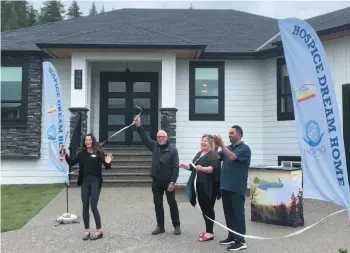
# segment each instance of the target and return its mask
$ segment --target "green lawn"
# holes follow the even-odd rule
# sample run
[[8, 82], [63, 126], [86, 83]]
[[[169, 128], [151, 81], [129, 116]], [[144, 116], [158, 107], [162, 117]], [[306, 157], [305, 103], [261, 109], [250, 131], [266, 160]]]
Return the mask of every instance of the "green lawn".
[[1, 185], [1, 232], [4, 232], [14, 230], [21, 228], [32, 218], [44, 207], [64, 188], [64, 184], [52, 184], [48, 185]]

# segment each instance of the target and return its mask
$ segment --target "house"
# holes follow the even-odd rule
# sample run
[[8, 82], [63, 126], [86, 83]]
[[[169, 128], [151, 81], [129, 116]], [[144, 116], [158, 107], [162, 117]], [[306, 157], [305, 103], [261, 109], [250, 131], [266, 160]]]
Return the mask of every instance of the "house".
[[[228, 129], [235, 124], [242, 126], [245, 140], [252, 149], [252, 165], [276, 165], [290, 161], [301, 161], [294, 117], [290, 87], [280, 38], [269, 41], [278, 31], [278, 20], [233, 10], [153, 9], [122, 9], [96, 15], [67, 20], [1, 33], [2, 66], [1, 95], [1, 184], [65, 182], [62, 173], [47, 167], [47, 132], [43, 116], [46, 111], [42, 106], [42, 61], [51, 61], [58, 72], [62, 90], [65, 127], [71, 131], [80, 112], [82, 117], [81, 133], [93, 132], [101, 142], [107, 139], [111, 134], [132, 122], [134, 116], [138, 111], [135, 104], [143, 108], [142, 121], [148, 134], [154, 138], [158, 129], [166, 129], [172, 143], [176, 144], [181, 162], [190, 162], [198, 150], [202, 133], [215, 133], [224, 137], [224, 142], [228, 143]], [[318, 33], [324, 45], [332, 71], [339, 108], [343, 121], [348, 163], [350, 163], [350, 109], [350, 8], [346, 8], [306, 20]], [[130, 148], [133, 152], [128, 158], [115, 156], [116, 166], [124, 167], [124, 182], [128, 181], [128, 171], [144, 164], [140, 158], [142, 149], [137, 149], [137, 145], [142, 145], [135, 130], [128, 130], [110, 139], [106, 145], [117, 153], [116, 147]], [[189, 173], [181, 169], [178, 183], [186, 183]], [[135, 165], [136, 160], [143, 163]]]

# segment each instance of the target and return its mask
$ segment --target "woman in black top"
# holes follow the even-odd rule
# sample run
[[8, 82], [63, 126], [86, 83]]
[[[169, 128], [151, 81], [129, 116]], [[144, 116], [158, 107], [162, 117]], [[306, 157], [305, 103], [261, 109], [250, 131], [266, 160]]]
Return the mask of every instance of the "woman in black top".
[[[65, 159], [70, 166], [73, 166], [79, 162], [78, 186], [81, 186], [81, 197], [83, 205], [83, 217], [85, 229], [83, 240], [87, 240], [89, 239], [94, 240], [102, 238], [103, 234], [101, 230], [101, 221], [99, 212], [97, 208], [103, 179], [102, 178], [102, 163], [107, 170], [111, 167], [110, 164], [112, 157], [111, 153], [109, 153], [105, 156], [103, 152], [98, 147], [95, 137], [91, 134], [87, 134], [84, 138], [82, 145], [83, 149], [78, 154], [76, 158], [70, 159], [67, 153], [65, 151]], [[94, 236], [90, 237], [89, 226], [89, 207], [90, 197], [91, 199], [91, 208], [96, 224], [96, 231]]]
[[190, 202], [194, 207], [196, 204], [196, 194], [194, 190], [194, 178], [197, 173], [197, 181], [196, 186], [199, 204], [203, 212], [203, 216], [206, 224], [206, 232], [201, 233], [200, 236], [199, 241], [204, 241], [213, 240], [214, 236], [213, 227], [214, 223], [205, 216], [205, 215], [214, 220], [215, 220], [215, 216], [214, 207], [216, 199], [220, 199], [220, 161], [213, 159], [214, 142], [211, 135], [203, 135], [201, 141], [201, 151], [197, 153], [193, 160], [194, 168], [188, 164], [180, 163], [179, 167], [192, 171], [191, 175], [187, 184], [187, 195]]

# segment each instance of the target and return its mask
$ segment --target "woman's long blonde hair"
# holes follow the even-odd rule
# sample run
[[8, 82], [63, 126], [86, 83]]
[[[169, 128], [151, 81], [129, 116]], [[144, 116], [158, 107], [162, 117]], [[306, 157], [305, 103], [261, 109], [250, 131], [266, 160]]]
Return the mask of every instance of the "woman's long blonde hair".
[[203, 138], [207, 138], [206, 139], [209, 143], [210, 147], [210, 151], [214, 150], [215, 146], [214, 140], [212, 135], [210, 134], [205, 134], [202, 136], [202, 140]]

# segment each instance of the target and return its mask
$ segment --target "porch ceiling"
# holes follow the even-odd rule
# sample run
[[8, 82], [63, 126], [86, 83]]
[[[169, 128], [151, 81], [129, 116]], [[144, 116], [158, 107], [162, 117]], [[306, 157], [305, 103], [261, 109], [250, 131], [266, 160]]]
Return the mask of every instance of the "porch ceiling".
[[344, 31], [340, 32], [327, 35], [320, 37], [320, 40], [323, 42], [332, 40], [350, 36], [350, 30], [346, 30], [348, 31]]

